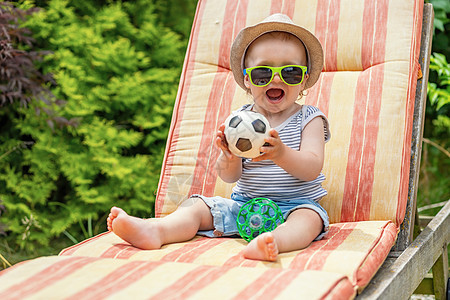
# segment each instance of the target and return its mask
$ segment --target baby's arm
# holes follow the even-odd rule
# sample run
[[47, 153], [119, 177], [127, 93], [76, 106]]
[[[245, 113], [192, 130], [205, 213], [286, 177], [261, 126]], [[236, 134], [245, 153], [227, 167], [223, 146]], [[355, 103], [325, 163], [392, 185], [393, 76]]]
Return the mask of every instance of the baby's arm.
[[225, 124], [222, 124], [219, 128], [216, 134], [216, 138], [215, 143], [218, 148], [221, 149], [221, 153], [216, 163], [216, 170], [220, 178], [224, 181], [230, 183], [236, 182], [241, 177], [242, 171], [242, 159], [239, 157], [231, 153], [228, 147], [224, 133]]
[[271, 145], [260, 148], [264, 154], [252, 160], [257, 161], [268, 159], [271, 160], [286, 171], [295, 177], [305, 181], [311, 181], [318, 177], [323, 167], [324, 155], [324, 128], [322, 117], [316, 117], [307, 124], [302, 133], [302, 138], [300, 148], [299, 150], [292, 149], [284, 144], [279, 137], [278, 132], [273, 129], [270, 131], [271, 137], [265, 140]]

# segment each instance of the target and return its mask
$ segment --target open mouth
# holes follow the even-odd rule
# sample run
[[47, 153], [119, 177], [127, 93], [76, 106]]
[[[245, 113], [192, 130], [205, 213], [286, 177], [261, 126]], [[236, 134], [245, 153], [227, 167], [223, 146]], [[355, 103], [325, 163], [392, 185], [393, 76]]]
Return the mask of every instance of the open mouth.
[[272, 102], [276, 102], [280, 101], [283, 97], [285, 93], [284, 90], [276, 88], [272, 88], [268, 90], [267, 89], [266, 94], [267, 98]]

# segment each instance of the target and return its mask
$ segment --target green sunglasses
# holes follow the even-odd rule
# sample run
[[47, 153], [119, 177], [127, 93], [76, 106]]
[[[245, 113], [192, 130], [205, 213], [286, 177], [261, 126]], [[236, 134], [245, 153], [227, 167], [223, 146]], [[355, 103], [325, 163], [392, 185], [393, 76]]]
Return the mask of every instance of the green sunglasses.
[[288, 65], [284, 66], [278, 67], [263, 66], [259, 66], [248, 68], [243, 71], [244, 76], [248, 74], [250, 81], [253, 85], [258, 87], [262, 87], [266, 86], [273, 80], [275, 73], [278, 73], [282, 81], [289, 86], [293, 86], [298, 85], [302, 83], [307, 72], [307, 67], [298, 65]]

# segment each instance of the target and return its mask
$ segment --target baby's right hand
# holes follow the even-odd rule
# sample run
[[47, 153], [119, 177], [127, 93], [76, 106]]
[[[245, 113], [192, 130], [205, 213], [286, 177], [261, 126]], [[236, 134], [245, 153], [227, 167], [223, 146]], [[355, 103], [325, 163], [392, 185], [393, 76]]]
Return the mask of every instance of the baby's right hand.
[[219, 127], [217, 133], [216, 131], [216, 136], [215, 143], [218, 148], [222, 150], [223, 155], [228, 159], [233, 159], [238, 157], [231, 153], [231, 152], [228, 147], [228, 144], [226, 140], [225, 133], [224, 135], [225, 124], [221, 124]]

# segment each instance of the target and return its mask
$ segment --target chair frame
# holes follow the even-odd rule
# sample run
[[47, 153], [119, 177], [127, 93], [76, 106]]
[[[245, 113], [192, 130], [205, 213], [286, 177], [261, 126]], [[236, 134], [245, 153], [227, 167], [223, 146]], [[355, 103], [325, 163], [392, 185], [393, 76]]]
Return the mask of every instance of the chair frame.
[[419, 63], [423, 73], [417, 84], [415, 101], [412, 140], [408, 200], [405, 217], [400, 230], [396, 244], [377, 273], [357, 299], [408, 299], [414, 292], [431, 269], [433, 274], [433, 289], [436, 299], [446, 299], [448, 272], [448, 262], [447, 249], [450, 239], [450, 200], [414, 240], [413, 238], [415, 221], [418, 217], [417, 212], [417, 193], [423, 137], [423, 132], [427, 94], [427, 88], [433, 29], [434, 10], [431, 4], [427, 3], [424, 6]]

